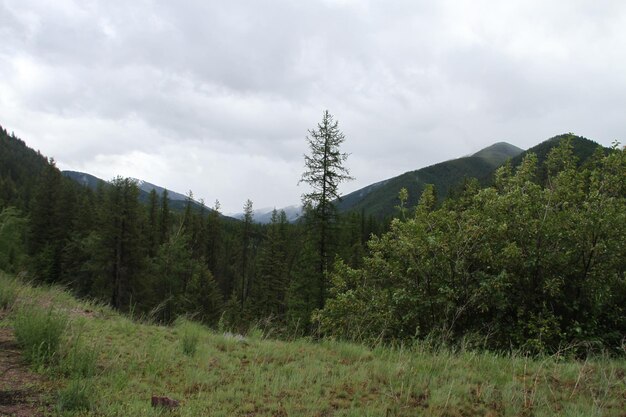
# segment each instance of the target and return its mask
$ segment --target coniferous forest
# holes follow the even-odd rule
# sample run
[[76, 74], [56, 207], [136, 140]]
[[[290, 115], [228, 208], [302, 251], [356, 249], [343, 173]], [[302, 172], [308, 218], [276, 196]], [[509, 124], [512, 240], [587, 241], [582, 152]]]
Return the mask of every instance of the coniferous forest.
[[151, 192], [147, 202], [141, 200], [138, 185], [129, 178], [116, 178], [91, 190], [62, 175], [54, 161], [29, 148], [25, 142], [4, 130], [0, 130], [0, 268], [40, 284], [61, 284], [81, 297], [98, 300], [126, 313], [167, 324], [184, 315], [212, 326], [244, 333], [251, 325], [271, 327], [275, 335], [294, 334], [353, 340], [369, 343], [394, 343], [431, 337], [449, 344], [464, 342], [495, 350], [522, 349], [531, 352], [551, 352], [570, 344], [584, 351], [591, 346], [620, 352], [626, 333], [626, 152], [617, 144], [610, 150], [599, 146], [580, 152], [580, 138], [569, 134], [545, 143], [540, 153], [529, 152], [498, 167], [488, 178], [464, 178], [444, 197], [431, 185], [421, 190], [399, 189], [394, 215], [337, 210], [338, 186], [351, 178], [341, 146], [344, 139], [334, 118], [326, 112], [321, 123], [307, 135], [303, 176], [299, 179], [313, 190], [303, 196], [304, 214], [298, 222], [289, 223], [284, 212], [274, 211], [270, 224], [255, 223], [252, 201], [243, 202], [244, 218], [237, 220], [221, 215], [218, 201], [211, 210], [193, 201], [192, 194], [182, 209], [172, 208], [167, 193]]

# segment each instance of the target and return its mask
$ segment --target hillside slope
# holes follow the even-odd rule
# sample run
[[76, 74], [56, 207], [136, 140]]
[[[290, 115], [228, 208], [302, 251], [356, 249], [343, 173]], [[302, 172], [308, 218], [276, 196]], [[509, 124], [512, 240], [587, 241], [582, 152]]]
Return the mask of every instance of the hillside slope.
[[533, 153], [537, 156], [539, 165], [543, 163], [547, 157], [551, 149], [559, 145], [562, 139], [570, 139], [573, 147], [574, 154], [578, 159], [579, 164], [581, 164], [593, 155], [597, 148], [602, 146], [596, 142], [584, 137], [575, 135], [571, 133], [567, 133], [565, 134], [557, 135], [534, 146], [514, 157], [511, 160], [512, 165], [515, 166], [520, 163], [526, 154]]
[[40, 174], [49, 164], [48, 159], [36, 151], [28, 147], [24, 141], [7, 132], [1, 125], [0, 127], [0, 207], [11, 205], [23, 209], [29, 206], [33, 194]]
[[[520, 355], [508, 355], [461, 350], [454, 352], [444, 349], [432, 350], [421, 344], [393, 349], [382, 347], [372, 349], [361, 345], [325, 340], [316, 343], [302, 339], [284, 341], [268, 339], [259, 328], [246, 336], [213, 331], [183, 319], [170, 327], [149, 323], [146, 318], [138, 323], [103, 306], [77, 300], [62, 290], [52, 287], [32, 288], [0, 273], [0, 300], [7, 300], [5, 318], [0, 324], [0, 330], [11, 330], [22, 317], [47, 317], [48, 311], [54, 311], [51, 321], [65, 320], [56, 362], [43, 370], [49, 380], [22, 387], [18, 381], [5, 381], [0, 390], [38, 390], [51, 392], [49, 411], [80, 416], [157, 416], [169, 412], [151, 407], [151, 396], [166, 396], [181, 402], [173, 415], [188, 416], [456, 416], [589, 415], [620, 416], [626, 406], [624, 397], [626, 364], [623, 360], [602, 358], [577, 361], [560, 355], [535, 359]], [[34, 327], [32, 333], [43, 331]]]
[[436, 187], [439, 198], [445, 198], [453, 187], [458, 186], [465, 178], [483, 178], [508, 159], [514, 157], [523, 152], [523, 150], [505, 142], [499, 142], [477, 152], [473, 155], [443, 162], [403, 174], [371, 185], [343, 196], [336, 206], [341, 211], [362, 211], [367, 215], [374, 215], [380, 217], [388, 216], [393, 214], [398, 203], [398, 194], [401, 188], [406, 188], [409, 193], [408, 207], [416, 205], [424, 188], [428, 184], [432, 184]]
[[[555, 147], [559, 145], [562, 140], [567, 139], [571, 141], [573, 153], [577, 160], [578, 166], [584, 165], [593, 155], [598, 148], [603, 148], [605, 153], [609, 150], [603, 147], [596, 142], [581, 136], [570, 133], [557, 135], [538, 144], [510, 159], [511, 166], [514, 168], [520, 164], [525, 156], [531, 153], [537, 155], [538, 167], [538, 180], [542, 183], [546, 178], [546, 167], [544, 163], [550, 151]], [[491, 184], [494, 177], [495, 171], [491, 171], [486, 177], [478, 177], [482, 184]]]

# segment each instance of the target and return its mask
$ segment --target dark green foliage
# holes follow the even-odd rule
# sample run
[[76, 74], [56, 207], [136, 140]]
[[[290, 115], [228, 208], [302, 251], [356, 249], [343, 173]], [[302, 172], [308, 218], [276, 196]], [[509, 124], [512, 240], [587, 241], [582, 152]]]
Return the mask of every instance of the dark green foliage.
[[8, 207], [0, 211], [0, 270], [8, 272], [17, 272], [23, 270], [26, 266], [27, 254], [26, 256], [27, 230], [27, 221], [15, 207]]
[[109, 188], [103, 209], [102, 218], [102, 249], [105, 262], [104, 266], [108, 279], [106, 284], [110, 291], [110, 302], [116, 308], [125, 310], [131, 307], [134, 290], [139, 288], [138, 278], [141, 271], [145, 253], [142, 244], [142, 213], [138, 198], [138, 189], [135, 182], [127, 178], [115, 178], [112, 183], [112, 187]]
[[215, 325], [218, 322], [223, 305], [222, 296], [218, 286], [213, 276], [205, 264], [196, 261], [192, 261], [192, 275], [185, 292], [185, 300], [186, 314], [190, 314], [193, 318], [207, 324]]
[[597, 143], [581, 136], [577, 136], [571, 133], [568, 133], [555, 136], [533, 147], [511, 159], [511, 164], [514, 168], [521, 163], [527, 154], [531, 153], [536, 155], [538, 163], [538, 173], [540, 179], [546, 179], [545, 175], [546, 171], [544, 164], [552, 150], [557, 147], [564, 140], [571, 142], [571, 150], [576, 159], [576, 164], [579, 165], [588, 160], [597, 150], [599, 146]]
[[565, 344], [585, 341], [618, 348], [626, 331], [626, 265], [624, 259], [626, 236], [626, 153], [616, 149], [586, 169], [578, 169], [571, 141], [565, 140], [546, 157], [545, 168], [548, 174], [545, 187], [538, 183], [536, 155], [528, 154], [513, 174], [509, 165], [498, 169], [495, 186], [481, 190], [470, 186], [460, 202], [435, 209], [432, 189], [425, 189], [415, 215], [404, 222], [395, 219], [389, 232], [369, 242], [371, 255], [365, 258], [363, 268], [352, 268], [339, 261], [333, 278], [332, 297], [316, 318], [324, 333], [356, 339], [377, 340], [411, 339], [436, 333], [448, 340], [458, 340], [469, 333], [479, 334], [491, 348], [521, 347], [533, 351], [553, 351]]
[[337, 207], [341, 212], [352, 211], [361, 212], [366, 215], [372, 215], [382, 219], [396, 214], [396, 207], [399, 203], [398, 194], [403, 187], [410, 191], [406, 207], [411, 208], [416, 206], [419, 196], [427, 184], [433, 184], [437, 190], [438, 198], [442, 200], [461, 183], [470, 178], [485, 178], [498, 166], [507, 160], [519, 154], [522, 150], [506, 143], [499, 143], [484, 149], [471, 156], [450, 160], [403, 174], [353, 192], [342, 197], [341, 201], [337, 201]]
[[[344, 138], [328, 113], [309, 139], [312, 151], [303, 180], [314, 184], [312, 193], [304, 196], [309, 208], [297, 224], [289, 224], [284, 213], [274, 212], [270, 225], [254, 224], [250, 202], [243, 222], [221, 216], [218, 202], [211, 211], [191, 198], [181, 201], [139, 190], [134, 180], [118, 178], [109, 183], [98, 181], [86, 187], [62, 176], [52, 163], [2, 130], [0, 140], [0, 268], [29, 275], [40, 281], [62, 283], [80, 295], [111, 303], [116, 307], [166, 324], [182, 316], [242, 332], [262, 321], [294, 335], [318, 333], [345, 338], [389, 341], [436, 335], [452, 342], [474, 334], [495, 350], [519, 346], [532, 351], [553, 350], [566, 342], [589, 342], [618, 347], [626, 330], [625, 213], [626, 178], [623, 151], [592, 148], [590, 140], [566, 135], [560, 147], [554, 138], [536, 147], [537, 154], [528, 154], [484, 175], [517, 150], [500, 143], [469, 157], [438, 164], [370, 187], [360, 196], [348, 195], [346, 205], [361, 208], [347, 212], [335, 211], [337, 179], [348, 179], [338, 147]], [[326, 138], [335, 164], [324, 181], [323, 158]], [[0, 293], [5, 308], [11, 305], [15, 295], [8, 286]], [[378, 213], [401, 218], [392, 222], [380, 220]], [[81, 353], [71, 360], [80, 364], [90, 359]], [[81, 389], [75, 385], [67, 395], [80, 397]], [[401, 201], [397, 194], [404, 185], [408, 191]]]
[[159, 225], [159, 198], [155, 190], [151, 190], [148, 205], [148, 216], [146, 228], [147, 248], [148, 256], [153, 257], [155, 255], [161, 239]]
[[48, 163], [47, 159], [38, 152], [36, 152], [26, 146], [25, 142], [17, 138], [13, 134], [9, 135], [5, 129], [0, 126], [0, 209], [9, 206], [14, 206], [22, 210], [26, 210], [30, 205], [30, 201], [35, 190], [39, 176], [45, 168]]
[[266, 238], [265, 243], [262, 247], [258, 256], [257, 277], [254, 284], [252, 294], [254, 309], [257, 315], [261, 317], [284, 317], [286, 309], [285, 302], [289, 279], [290, 256], [289, 245], [289, 227], [284, 210], [278, 213], [275, 209], [272, 214], [271, 223], [266, 228]]
[[170, 211], [168, 194], [167, 190], [164, 190], [161, 197], [161, 205], [159, 219], [159, 244], [162, 244], [168, 241], [172, 224], [172, 215]]
[[300, 181], [310, 186], [312, 190], [302, 195], [302, 200], [305, 213], [304, 219], [308, 229], [307, 239], [313, 242], [317, 249], [317, 279], [318, 307], [323, 307], [326, 295], [326, 281], [334, 250], [337, 211], [334, 201], [339, 198], [338, 184], [353, 179], [344, 164], [349, 155], [341, 152], [340, 147], [345, 139], [343, 133], [339, 130], [338, 123], [329, 112], [325, 111], [321, 122], [317, 125], [316, 129], [310, 130], [307, 139], [310, 154], [305, 156], [305, 170]]
[[250, 258], [250, 253], [252, 249], [252, 241], [253, 213], [253, 205], [252, 201], [248, 199], [244, 206], [244, 214], [243, 223], [241, 231], [241, 258], [239, 288], [239, 296], [242, 312], [243, 310], [252, 285], [251, 281], [252, 275], [249, 270]]
[[46, 166], [40, 178], [32, 200], [31, 217], [31, 231], [29, 241], [30, 250], [35, 268], [35, 274], [38, 279], [48, 282], [56, 282], [60, 280], [61, 274], [61, 252], [67, 237], [68, 225], [66, 215], [63, 211], [62, 176], [51, 160]]

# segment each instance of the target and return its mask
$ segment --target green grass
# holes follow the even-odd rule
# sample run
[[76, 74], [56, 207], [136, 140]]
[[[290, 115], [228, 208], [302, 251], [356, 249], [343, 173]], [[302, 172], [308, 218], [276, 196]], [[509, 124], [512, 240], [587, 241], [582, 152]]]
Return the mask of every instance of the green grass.
[[198, 343], [202, 332], [202, 328], [198, 324], [192, 323], [183, 318], [179, 318], [176, 322], [175, 325], [182, 334], [181, 339], [181, 346], [183, 354], [192, 357], [196, 354], [198, 347]]
[[13, 322], [15, 337], [24, 354], [25, 359], [36, 367], [49, 365], [58, 359], [59, 348], [61, 343], [61, 338], [67, 323], [67, 316], [63, 313], [54, 311], [51, 307], [45, 309], [35, 305], [22, 305], [16, 313]]
[[94, 392], [89, 380], [75, 379], [70, 381], [68, 385], [63, 389], [59, 391], [57, 402], [57, 410], [61, 414], [75, 414], [78, 412], [87, 412], [92, 409]]
[[[316, 343], [304, 339], [289, 341], [267, 339], [256, 333], [245, 337], [211, 331], [197, 324], [182, 320], [170, 327], [132, 321], [105, 308], [79, 302], [57, 289], [31, 289], [27, 287], [19, 294], [28, 294], [31, 300], [45, 300], [69, 313], [69, 332], [79, 330], [83, 346], [97, 352], [97, 366], [91, 377], [63, 376], [58, 383], [60, 391], [58, 410], [77, 416], [201, 416], [484, 416], [622, 416], [626, 406], [626, 361], [622, 358], [594, 357], [582, 362], [562, 355], [534, 358], [518, 354], [501, 354], [463, 350], [434, 349], [423, 344], [393, 348], [382, 347], [374, 348], [328, 340]], [[168, 396], [181, 402], [180, 407], [172, 413], [150, 407], [151, 395]], [[94, 311], [91, 317], [77, 316], [73, 311]]]
[[5, 310], [10, 310], [15, 302], [17, 298], [18, 294], [19, 285], [15, 279], [11, 277], [0, 271], [0, 311]]
[[82, 334], [82, 330], [74, 331], [69, 332], [74, 336], [69, 337], [65, 344], [65, 349], [58, 367], [61, 372], [67, 376], [79, 378], [89, 378], [94, 376], [97, 371], [97, 360], [98, 352], [96, 347], [87, 345]]

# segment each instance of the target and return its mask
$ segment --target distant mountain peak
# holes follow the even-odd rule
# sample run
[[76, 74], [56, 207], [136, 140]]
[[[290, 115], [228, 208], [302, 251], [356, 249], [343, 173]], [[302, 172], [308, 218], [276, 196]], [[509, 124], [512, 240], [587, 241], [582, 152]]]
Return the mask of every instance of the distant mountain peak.
[[[273, 207], [267, 207], [253, 210], [253, 222], [263, 224], [267, 224], [271, 222], [272, 213], [275, 209], [277, 212], [284, 211], [287, 217], [287, 221], [291, 223], [295, 222], [301, 217], [302, 213], [302, 207], [299, 205], [291, 205], [286, 207], [281, 208]], [[236, 213], [228, 213], [227, 215], [236, 219], [242, 220], [244, 218], [244, 214], [241, 211]]]
[[[105, 184], [111, 183], [87, 173], [77, 171], [63, 170], [62, 174], [82, 185], [94, 190], [98, 187], [100, 183]], [[150, 191], [155, 190], [160, 197], [165, 189], [165, 188], [155, 185], [146, 181], [134, 178], [129, 178], [136, 183], [139, 190], [139, 200], [145, 204], [149, 201]], [[185, 209], [187, 202], [187, 196], [168, 189], [168, 199], [170, 203], [170, 210], [180, 211]], [[201, 210], [212, 211], [213, 209], [208, 207], [201, 202], [192, 199], [192, 206], [196, 209]], [[229, 217], [222, 215], [223, 219]]]
[[499, 166], [507, 160], [515, 157], [524, 152], [524, 150], [516, 146], [506, 142], [497, 142], [471, 155], [473, 157], [478, 157], [484, 159], [493, 166]]
[[456, 186], [466, 178], [474, 177], [480, 179], [485, 177], [500, 165], [524, 152], [524, 150], [506, 142], [497, 142], [473, 154], [466, 156], [442, 162], [405, 173], [370, 185], [343, 196], [336, 204], [340, 211], [361, 211], [366, 214], [383, 215], [390, 215], [394, 213], [395, 207], [398, 203], [398, 193], [401, 188], [406, 188], [409, 192], [408, 206], [416, 205], [425, 184], [434, 184], [440, 198], [444, 198]]

